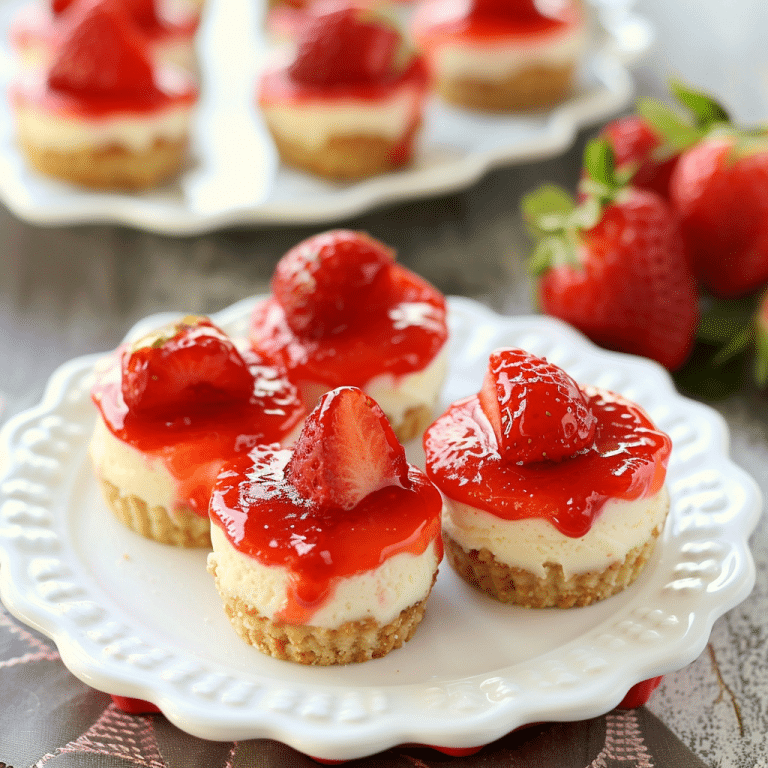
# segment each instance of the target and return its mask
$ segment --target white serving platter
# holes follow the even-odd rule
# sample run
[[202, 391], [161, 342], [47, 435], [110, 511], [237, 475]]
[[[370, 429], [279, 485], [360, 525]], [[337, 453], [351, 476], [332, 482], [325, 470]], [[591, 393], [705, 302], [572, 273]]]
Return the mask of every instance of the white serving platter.
[[[218, 740], [273, 738], [320, 759], [339, 760], [360, 757], [403, 743], [420, 743], [455, 749], [484, 745], [527, 723], [552, 720], [571, 721], [601, 715], [618, 704], [633, 684], [686, 666], [704, 650], [714, 621], [748, 595], [756, 578], [747, 540], [759, 517], [762, 502], [757, 484], [728, 458], [728, 432], [723, 420], [713, 409], [678, 395], [666, 371], [645, 359], [603, 351], [560, 322], [547, 317], [502, 317], [468, 299], [450, 298], [451, 366], [441, 405], [478, 390], [489, 351], [504, 344], [524, 347], [567, 369], [577, 380], [611, 389], [641, 403], [674, 444], [668, 475], [671, 515], [650, 564], [637, 582], [620, 594], [588, 608], [529, 610], [503, 605], [470, 588], [443, 563], [422, 624], [411, 642], [382, 659], [341, 667], [313, 668], [269, 658], [240, 640], [228, 623], [205, 565], [206, 553], [159, 545], [123, 528], [104, 507], [85, 452], [95, 413], [88, 394], [96, 355], [75, 359], [55, 372], [40, 405], [9, 420], [0, 434], [0, 450], [7, 456], [0, 482], [0, 599], [17, 618], [54, 639], [65, 665], [85, 683], [111, 694], [153, 702], [177, 727], [202, 738]], [[254, 298], [215, 314], [213, 319], [233, 334], [243, 333]], [[145, 319], [129, 333], [130, 337], [168, 320], [168, 314]], [[418, 443], [407, 446], [413, 461], [423, 460]]]
[[[254, 105], [256, 77], [268, 47], [263, 30], [263, 0], [209, 0], [198, 46], [203, 76], [202, 99], [193, 132], [193, 152], [189, 166], [176, 182], [156, 190], [135, 194], [93, 192], [45, 178], [28, 168], [17, 147], [13, 118], [7, 99], [0, 100], [0, 199], [18, 218], [40, 225], [114, 223], [171, 235], [198, 234], [229, 226], [294, 225], [335, 222], [381, 205], [443, 194], [468, 187], [493, 168], [553, 156], [569, 148], [580, 128], [605, 120], [627, 106], [633, 94], [633, 80], [627, 68], [651, 46], [654, 31], [645, 19], [631, 11], [632, 0], [590, 0], [596, 27], [592, 46], [582, 65], [573, 97], [551, 111], [508, 115], [487, 115], [448, 107], [434, 99], [429, 102], [422, 136], [412, 168], [354, 183], [334, 184], [282, 166]], [[13, 17], [25, 0], [6, 0], [0, 3], [0, 83], [4, 92], [14, 75], [14, 58], [6, 36]]]

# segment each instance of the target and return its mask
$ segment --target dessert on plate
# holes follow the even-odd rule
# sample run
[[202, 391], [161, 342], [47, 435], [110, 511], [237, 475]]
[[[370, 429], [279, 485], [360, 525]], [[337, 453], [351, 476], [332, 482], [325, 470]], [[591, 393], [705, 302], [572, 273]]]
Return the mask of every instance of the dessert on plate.
[[437, 91], [445, 101], [458, 106], [487, 111], [506, 111], [549, 107], [565, 99], [571, 92], [577, 67], [588, 42], [586, 17], [581, 0], [427, 0], [418, 7], [412, 22], [412, 35], [426, 59]]
[[440, 532], [441, 496], [421, 470], [409, 464], [380, 407], [358, 388], [342, 387], [325, 394], [307, 419], [293, 450], [262, 445], [224, 465], [214, 488], [210, 506], [212, 550], [207, 562], [233, 627], [244, 640], [270, 656], [305, 664], [326, 665], [359, 662], [383, 656], [411, 638], [422, 618], [442, 555]]
[[250, 323], [250, 341], [257, 351], [280, 362], [297, 385], [308, 409], [313, 408], [322, 393], [342, 385], [359, 386], [379, 404], [402, 443], [420, 435], [433, 418], [433, 412], [447, 369], [446, 299], [432, 285], [394, 260], [395, 252], [366, 234], [345, 230], [331, 230], [309, 238], [288, 251], [279, 261], [271, 281], [272, 295], [255, 306]]
[[[166, 15], [154, 0], [110, 0], [125, 13], [145, 38], [154, 60], [181, 67], [193, 73], [197, 73], [197, 60], [195, 48], [195, 37], [199, 23], [199, 15], [175, 13], [173, 19]], [[77, 6], [91, 4], [95, 0], [34, 0], [21, 8], [11, 24], [10, 41], [21, 65], [25, 67], [41, 67], [49, 64], [56, 51], [67, 28], [65, 20], [70, 11]]]
[[96, 0], [73, 6], [62, 20], [61, 37], [49, 66], [22, 71], [9, 91], [16, 124], [17, 140], [29, 164], [39, 172], [58, 179], [96, 189], [145, 189], [173, 177], [186, 162], [192, 113], [198, 97], [197, 86], [183, 70], [153, 63], [146, 41], [120, 5], [108, 0]]
[[289, 442], [295, 438], [305, 413], [295, 388], [278, 369], [247, 349], [239, 350], [235, 343], [206, 317], [188, 316], [121, 347], [98, 366], [91, 396], [99, 412], [89, 450], [107, 504], [120, 520], [136, 532], [159, 542], [181, 546], [210, 546], [208, 508], [211, 490], [222, 463], [236, 454], [245, 453], [258, 443]]
[[361, 179], [398, 168], [410, 162], [421, 121], [427, 82], [423, 60], [411, 50], [397, 26], [376, 9], [335, 3], [313, 6], [309, 12], [310, 18], [300, 25], [295, 51], [286, 57], [283, 50], [262, 74], [258, 90], [258, 104], [282, 160], [287, 164], [329, 179], [344, 180]]
[[480, 393], [454, 403], [425, 433], [426, 472], [444, 496], [443, 533], [447, 559], [465, 580], [498, 600], [526, 607], [567, 607], [588, 605], [622, 591], [639, 576], [651, 556], [669, 510], [669, 495], [664, 483], [671, 446], [670, 438], [656, 428], [641, 407], [616, 394], [590, 386], [581, 387], [561, 369], [518, 348], [501, 348], [492, 353]]

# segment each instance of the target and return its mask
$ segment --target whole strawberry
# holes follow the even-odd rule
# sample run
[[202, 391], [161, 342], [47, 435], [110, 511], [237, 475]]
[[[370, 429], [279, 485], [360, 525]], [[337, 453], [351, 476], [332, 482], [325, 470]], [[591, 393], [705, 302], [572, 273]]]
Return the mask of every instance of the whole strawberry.
[[612, 151], [607, 140], [594, 140], [588, 144], [584, 155], [587, 174], [582, 203], [577, 207], [569, 194], [553, 186], [545, 187], [523, 198], [523, 213], [538, 241], [531, 266], [540, 277], [538, 287], [540, 306], [544, 312], [569, 322], [601, 346], [650, 357], [673, 371], [683, 364], [692, 350], [699, 317], [698, 296], [686, 257], [681, 234], [669, 205], [658, 194], [619, 184], [614, 172]]
[[673, 81], [670, 85], [671, 93], [686, 112], [681, 114], [678, 110], [656, 100], [646, 99], [638, 102], [636, 114], [623, 117], [609, 123], [601, 130], [601, 136], [609, 141], [613, 149], [617, 176], [639, 188], [653, 191], [668, 199], [670, 179], [681, 152], [694, 145], [714, 127], [728, 121], [728, 115], [723, 106], [705, 94]]
[[708, 290], [716, 296], [726, 298], [742, 296], [757, 290], [768, 282], [768, 134], [744, 135], [733, 129], [708, 136], [681, 156], [671, 180], [670, 193], [671, 202], [677, 211], [695, 275]]

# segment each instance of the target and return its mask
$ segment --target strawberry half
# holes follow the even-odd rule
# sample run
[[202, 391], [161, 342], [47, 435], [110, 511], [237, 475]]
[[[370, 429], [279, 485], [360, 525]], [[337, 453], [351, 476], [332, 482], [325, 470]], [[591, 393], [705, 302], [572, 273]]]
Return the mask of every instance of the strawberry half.
[[365, 304], [377, 277], [394, 259], [394, 252], [378, 241], [363, 233], [346, 230], [332, 230], [309, 238], [288, 251], [278, 262], [271, 283], [272, 292], [285, 313], [286, 321], [295, 334], [318, 337], [345, 329]]
[[102, 0], [74, 6], [64, 17], [64, 32], [52, 62], [48, 77], [49, 85], [56, 90], [100, 96], [121, 96], [146, 97], [156, 92], [152, 67], [146, 43], [121, 5], [109, 0]]
[[611, 148], [606, 140], [595, 140], [586, 145], [585, 164], [589, 176], [588, 191], [578, 208], [569, 194], [555, 187], [545, 187], [523, 199], [523, 213], [538, 241], [531, 265], [538, 278], [539, 303], [544, 312], [570, 322], [601, 346], [651, 357], [672, 371], [680, 367], [692, 352], [699, 317], [698, 296], [678, 224], [668, 204], [658, 194], [621, 185], [614, 174]]
[[306, 499], [322, 508], [351, 509], [371, 493], [388, 486], [410, 487], [405, 453], [380, 407], [360, 389], [353, 387], [340, 387], [325, 394], [307, 418], [286, 470], [286, 478]]
[[578, 385], [564, 370], [521, 349], [505, 348], [491, 352], [488, 368], [478, 397], [482, 409], [492, 425], [503, 461], [526, 464], [542, 461], [558, 461], [571, 456], [591, 445], [595, 434], [596, 419]]
[[288, 70], [290, 77], [297, 82], [313, 86], [327, 86], [343, 84], [373, 83], [388, 79], [402, 67], [403, 39], [399, 31], [385, 18], [371, 10], [353, 6], [348, 6], [315, 15], [303, 29], [298, 44], [295, 58]]
[[187, 411], [227, 402], [249, 400], [254, 388], [254, 379], [243, 358], [227, 335], [205, 317], [187, 316], [182, 320], [164, 327], [142, 338], [126, 350], [122, 358], [122, 395], [128, 408], [138, 414], [172, 418]]

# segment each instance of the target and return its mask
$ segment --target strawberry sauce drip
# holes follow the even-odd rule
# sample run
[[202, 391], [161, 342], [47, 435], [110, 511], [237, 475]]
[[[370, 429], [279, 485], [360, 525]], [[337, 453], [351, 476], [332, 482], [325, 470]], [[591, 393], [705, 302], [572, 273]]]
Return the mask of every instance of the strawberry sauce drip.
[[[300, 83], [291, 77], [283, 66], [265, 70], [260, 83], [259, 101], [264, 104], [292, 102], [296, 103], [318, 101], [365, 101], [374, 102], [386, 99], [398, 90], [415, 84], [422, 94], [426, 92], [428, 81], [428, 75], [423, 59], [417, 55], [402, 72], [396, 73], [379, 82], [341, 83], [331, 86]], [[420, 100], [415, 100], [417, 108]]]
[[597, 421], [594, 445], [561, 462], [502, 463], [492, 428], [481, 408], [476, 395], [455, 403], [430, 427], [425, 436], [427, 472], [431, 480], [451, 499], [487, 511], [507, 521], [538, 517], [548, 519], [563, 535], [579, 538], [588, 532], [607, 501], [614, 499], [628, 501], [651, 497], [662, 488], [672, 444], [669, 437], [656, 429], [640, 407], [614, 394], [586, 386], [583, 391]]
[[[575, 3], [567, 2], [550, 15], [538, 11], [534, 3], [526, 1], [521, 9], [515, 10], [514, 4], [509, 3], [505, 12], [483, 12], [481, 3], [468, 3], [464, 0], [435, 0], [422, 6], [417, 13], [414, 22], [414, 34], [423, 44], [430, 40], [437, 44], [442, 37], [448, 40], [460, 38], [479, 43], [501, 38], [515, 38], [521, 40], [542, 35], [552, 34], [581, 23], [581, 17]], [[500, 6], [504, 3], [493, 3]]]
[[390, 557], [400, 553], [422, 554], [434, 540], [441, 559], [440, 518], [442, 503], [439, 493], [420, 470], [413, 466], [409, 468], [410, 487], [388, 486], [368, 495], [352, 509], [325, 508], [306, 502], [285, 478], [285, 468], [292, 451], [260, 447], [228, 464], [221, 472], [212, 496], [210, 508], [211, 520], [220, 527], [237, 550], [267, 566], [280, 566], [288, 569], [290, 582], [287, 603], [277, 618], [293, 625], [308, 624], [313, 614], [332, 595], [335, 583], [340, 579], [377, 568]]
[[426, 367], [438, 353], [447, 339], [445, 299], [437, 290], [415, 274], [395, 263], [389, 267], [377, 284], [361, 316], [355, 318], [340, 332], [319, 338], [297, 337], [286, 324], [283, 311], [274, 298], [268, 299], [255, 307], [251, 322], [250, 339], [255, 349], [282, 363], [293, 380], [322, 382], [332, 387], [341, 384], [361, 387], [377, 375], [387, 373], [397, 376], [419, 371]]
[[274, 367], [258, 364], [248, 364], [255, 379], [254, 392], [249, 401], [202, 405], [170, 420], [138, 417], [127, 408], [122, 396], [120, 377], [120, 350], [108, 360], [108, 367], [97, 373], [97, 381], [92, 390], [92, 398], [110, 432], [118, 439], [143, 453], [150, 464], [158, 462], [165, 466], [176, 482], [176, 509], [190, 509], [199, 515], [206, 516], [211, 492], [219, 470], [226, 460], [250, 450], [257, 444], [279, 443], [298, 425], [305, 413], [294, 387], [285, 380]]

